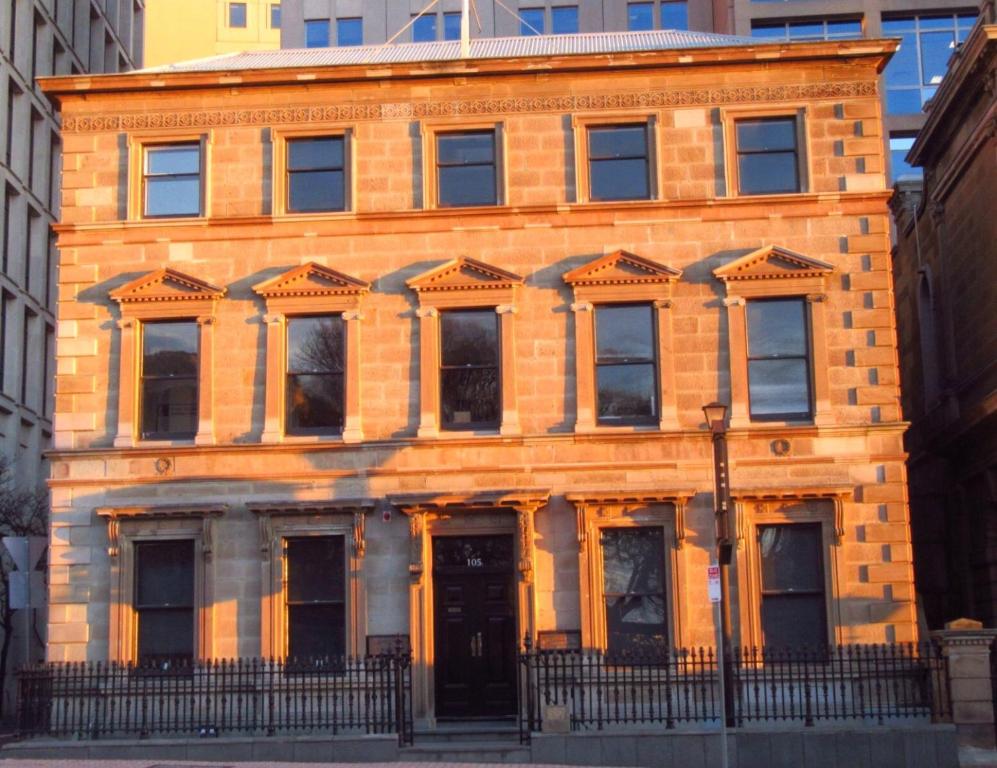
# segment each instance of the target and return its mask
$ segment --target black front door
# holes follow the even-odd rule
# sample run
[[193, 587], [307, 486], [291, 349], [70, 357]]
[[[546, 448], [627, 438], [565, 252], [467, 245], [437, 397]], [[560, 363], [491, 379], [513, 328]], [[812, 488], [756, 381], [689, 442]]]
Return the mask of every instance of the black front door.
[[470, 718], [475, 717], [499, 717], [513, 715], [516, 710], [516, 626], [513, 569], [513, 536], [486, 536], [437, 537], [433, 539], [435, 665], [436, 713], [438, 717]]

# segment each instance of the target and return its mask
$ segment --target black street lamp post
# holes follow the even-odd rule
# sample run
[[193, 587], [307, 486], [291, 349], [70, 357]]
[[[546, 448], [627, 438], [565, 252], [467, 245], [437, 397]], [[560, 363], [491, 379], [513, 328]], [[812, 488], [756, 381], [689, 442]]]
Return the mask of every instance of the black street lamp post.
[[715, 486], [714, 495], [717, 559], [720, 570], [721, 647], [718, 655], [723, 679], [723, 696], [724, 716], [727, 727], [734, 727], [734, 714], [731, 610], [729, 588], [729, 568], [733, 553], [733, 511], [730, 493], [726, 430], [726, 420], [727, 406], [714, 401], [702, 408], [711, 433], [713, 449], [713, 466]]

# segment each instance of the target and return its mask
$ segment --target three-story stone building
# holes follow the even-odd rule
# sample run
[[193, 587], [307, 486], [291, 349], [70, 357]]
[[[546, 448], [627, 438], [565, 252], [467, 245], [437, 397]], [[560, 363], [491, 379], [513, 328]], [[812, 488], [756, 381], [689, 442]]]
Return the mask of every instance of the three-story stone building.
[[917, 639], [902, 443], [878, 78], [893, 42], [766, 43], [699, 33], [652, 32], [474, 42], [466, 59], [456, 43], [246, 54], [121, 75], [49, 79], [44, 87], [63, 111], [64, 159], [52, 537], [50, 659], [58, 660], [361, 654], [386, 638], [405, 637], [413, 649], [416, 717], [499, 715], [515, 711], [515, 654], [524, 639], [622, 651], [645, 644], [711, 645], [715, 635], [706, 574], [715, 551], [711, 441], [701, 407], [717, 399], [729, 405], [730, 480], [736, 507], [733, 591], [735, 641], [749, 646], [907, 641]]

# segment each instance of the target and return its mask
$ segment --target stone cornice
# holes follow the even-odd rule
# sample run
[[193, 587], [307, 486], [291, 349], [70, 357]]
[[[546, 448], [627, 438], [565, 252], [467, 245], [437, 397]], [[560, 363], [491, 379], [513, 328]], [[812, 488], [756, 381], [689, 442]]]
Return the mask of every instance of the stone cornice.
[[622, 93], [580, 94], [482, 99], [372, 103], [368, 102], [343, 102], [321, 106], [307, 105], [280, 107], [236, 108], [180, 111], [164, 109], [111, 114], [100, 112], [75, 114], [71, 112], [64, 113], [62, 128], [63, 134], [174, 129], [182, 130], [249, 125], [278, 126], [301, 124], [352, 123], [476, 116], [559, 112], [570, 113], [608, 110], [661, 108], [870, 97], [878, 97], [878, 86], [876, 80], [860, 80], [798, 84], [725, 86], [712, 88], [651, 90]]
[[441, 513], [450, 508], [458, 508], [468, 510], [494, 510], [498, 509], [535, 510], [545, 505], [550, 497], [550, 489], [518, 489], [512, 490], [477, 491], [446, 493], [421, 493], [389, 495], [387, 500], [404, 514], [409, 515], [428, 512], [433, 513]]

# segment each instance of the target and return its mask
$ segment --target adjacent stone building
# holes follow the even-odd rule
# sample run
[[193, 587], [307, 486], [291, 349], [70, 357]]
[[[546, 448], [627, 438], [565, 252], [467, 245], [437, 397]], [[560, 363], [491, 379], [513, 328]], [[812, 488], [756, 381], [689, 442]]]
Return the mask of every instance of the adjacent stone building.
[[[734, 639], [749, 646], [917, 640], [897, 365], [878, 71], [896, 46], [879, 40], [757, 44], [715, 35], [659, 33], [475, 42], [464, 60], [457, 44], [342, 50], [247, 54], [122, 75], [49, 79], [44, 87], [61, 108], [65, 140], [52, 526], [50, 660], [359, 654], [397, 638], [413, 648], [416, 718], [510, 713], [515, 705], [515, 652], [525, 639], [623, 651], [644, 644], [713, 645], [714, 631], [706, 571], [715, 553], [711, 440], [701, 408], [714, 399], [729, 404], [730, 478], [735, 505]], [[488, 658], [490, 695], [477, 697], [465, 670]]]
[[910, 154], [910, 161], [925, 169], [924, 183], [901, 184], [892, 203], [898, 224], [898, 239], [894, 253], [904, 413], [912, 424], [907, 436], [911, 477], [911, 506], [917, 581], [929, 625], [940, 629], [946, 621], [967, 616], [994, 627], [997, 617], [997, 342], [994, 308], [997, 304], [997, 225], [991, 212], [997, 192], [997, 99], [994, 86], [997, 63], [997, 33], [993, 2], [984, 5], [980, 21], [953, 60], [951, 68], [929, 108], [926, 126]]

